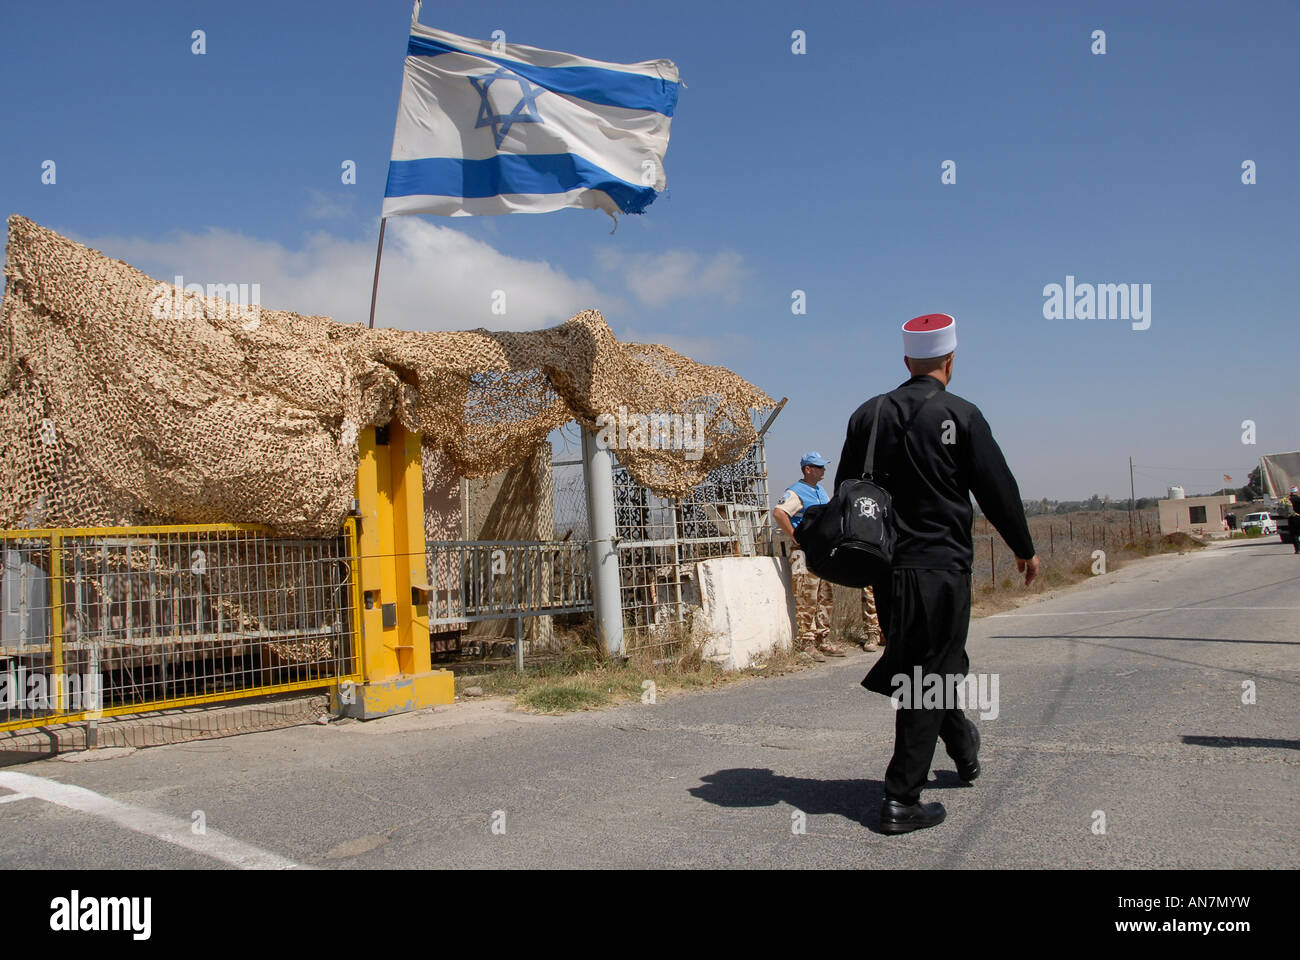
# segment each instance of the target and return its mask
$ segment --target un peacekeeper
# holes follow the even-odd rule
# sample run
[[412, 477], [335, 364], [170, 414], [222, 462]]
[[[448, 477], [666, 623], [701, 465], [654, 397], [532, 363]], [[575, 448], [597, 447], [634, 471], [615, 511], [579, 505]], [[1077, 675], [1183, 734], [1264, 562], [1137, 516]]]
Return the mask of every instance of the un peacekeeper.
[[[813, 659], [824, 662], [823, 651], [837, 657], [845, 655], [838, 648], [824, 639], [829, 636], [833, 613], [833, 587], [805, 569], [795, 576], [796, 615], [800, 634], [798, 641]], [[817, 452], [806, 453], [800, 462], [803, 479], [785, 490], [784, 500], [773, 509], [774, 520], [787, 537], [786, 547], [791, 551], [799, 549], [793, 540], [794, 528], [801, 522], [806, 506], [828, 502], [829, 496], [820, 485], [828, 461]], [[863, 634], [857, 638], [865, 650], [874, 651], [885, 642], [880, 628], [873, 590], [869, 585], [861, 591]]]
[[[804, 567], [792, 570], [798, 633], [795, 645], [817, 662], [825, 662], [824, 654], [839, 657], [846, 655], [830, 638], [833, 607], [832, 584], [815, 576]], [[830, 497], [820, 484], [828, 461], [817, 451], [804, 454], [800, 461], [802, 479], [786, 489], [782, 501], [771, 511], [775, 522], [789, 540], [782, 545], [789, 551], [798, 550], [794, 540], [794, 530], [802, 520], [807, 507], [828, 502]]]
[[[862, 683], [867, 689], [888, 696], [904, 689], [896, 677], [913, 678], [914, 667], [946, 679], [966, 675], [970, 667], [965, 645], [969, 625], [973, 550], [971, 493], [1011, 549], [1028, 586], [1040, 569], [1017, 485], [983, 415], [975, 405], [946, 390], [953, 374], [956, 328], [954, 317], [931, 313], [903, 324], [905, 363], [912, 377], [883, 397], [876, 451], [876, 478], [892, 494], [898, 538], [889, 580], [875, 585], [883, 629], [890, 642]], [[895, 749], [886, 772], [880, 822], [882, 832], [899, 833], [940, 824], [947, 814], [941, 803], [920, 803], [938, 739], [942, 739], [962, 781], [970, 782], [978, 776], [979, 732], [948, 695], [942, 707], [923, 708], [918, 691], [896, 710]], [[850, 419], [835, 486], [856, 475], [864, 462], [877, 403], [874, 398], [861, 406]], [[951, 691], [956, 680], [947, 680], [944, 691]]]

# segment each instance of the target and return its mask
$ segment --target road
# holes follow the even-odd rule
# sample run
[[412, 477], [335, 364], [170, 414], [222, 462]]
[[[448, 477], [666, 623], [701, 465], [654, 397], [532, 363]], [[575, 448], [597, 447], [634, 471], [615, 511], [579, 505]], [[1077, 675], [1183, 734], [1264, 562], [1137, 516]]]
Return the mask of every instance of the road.
[[[1007, 613], [971, 624], [972, 671], [998, 675], [998, 716], [981, 720], [983, 776], [971, 786], [961, 785], [940, 746], [926, 798], [944, 801], [949, 819], [937, 828], [894, 837], [874, 831], [894, 719], [889, 702], [857, 685], [875, 655], [860, 654], [796, 673], [602, 711], [552, 718], [507, 712], [503, 702], [472, 702], [379, 721], [312, 726], [145, 750], [90, 763], [53, 759], [0, 769], [0, 867], [43, 867], [639, 867], [1274, 868], [1300, 865], [1300, 671], [1300, 556], [1275, 541], [1222, 545], [1192, 554], [1148, 559]], [[1243, 703], [1244, 684], [1253, 686], [1255, 703]]]

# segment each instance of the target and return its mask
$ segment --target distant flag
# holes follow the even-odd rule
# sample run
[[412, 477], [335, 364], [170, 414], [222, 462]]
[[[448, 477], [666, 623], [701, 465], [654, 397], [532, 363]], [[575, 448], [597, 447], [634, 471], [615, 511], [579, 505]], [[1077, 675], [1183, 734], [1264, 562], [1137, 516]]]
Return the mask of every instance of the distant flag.
[[620, 65], [511, 43], [473, 40], [420, 25], [418, 1], [413, 16], [382, 216], [424, 213], [457, 216], [547, 212], [567, 207], [600, 208], [611, 214], [643, 212], [667, 185], [663, 164], [680, 83], [676, 66], [668, 59]]
[[1224, 473], [1223, 478], [1224, 483], [1233, 483], [1232, 478], [1228, 475]]

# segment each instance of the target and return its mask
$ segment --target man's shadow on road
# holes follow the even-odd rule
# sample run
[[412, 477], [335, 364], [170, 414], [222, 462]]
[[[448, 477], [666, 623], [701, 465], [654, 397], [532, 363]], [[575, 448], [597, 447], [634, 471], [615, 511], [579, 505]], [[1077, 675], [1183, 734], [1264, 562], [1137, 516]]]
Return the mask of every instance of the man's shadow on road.
[[[766, 768], [732, 768], [718, 771], [702, 777], [703, 784], [688, 790], [693, 796], [718, 806], [735, 808], [772, 806], [783, 802], [808, 815], [838, 815], [878, 833], [879, 808], [884, 795], [884, 781], [873, 779], [832, 780], [780, 776]], [[953, 771], [939, 770], [926, 785], [926, 790], [968, 787]]]

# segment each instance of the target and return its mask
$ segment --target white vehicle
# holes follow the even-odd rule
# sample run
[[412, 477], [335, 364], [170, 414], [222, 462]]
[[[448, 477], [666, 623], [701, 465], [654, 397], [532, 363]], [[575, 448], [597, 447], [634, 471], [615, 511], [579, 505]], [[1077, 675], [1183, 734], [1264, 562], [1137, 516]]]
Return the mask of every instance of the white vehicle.
[[1277, 524], [1266, 511], [1246, 515], [1241, 522], [1241, 527], [1243, 531], [1253, 528], [1259, 528], [1262, 535], [1276, 534], [1278, 530]]

